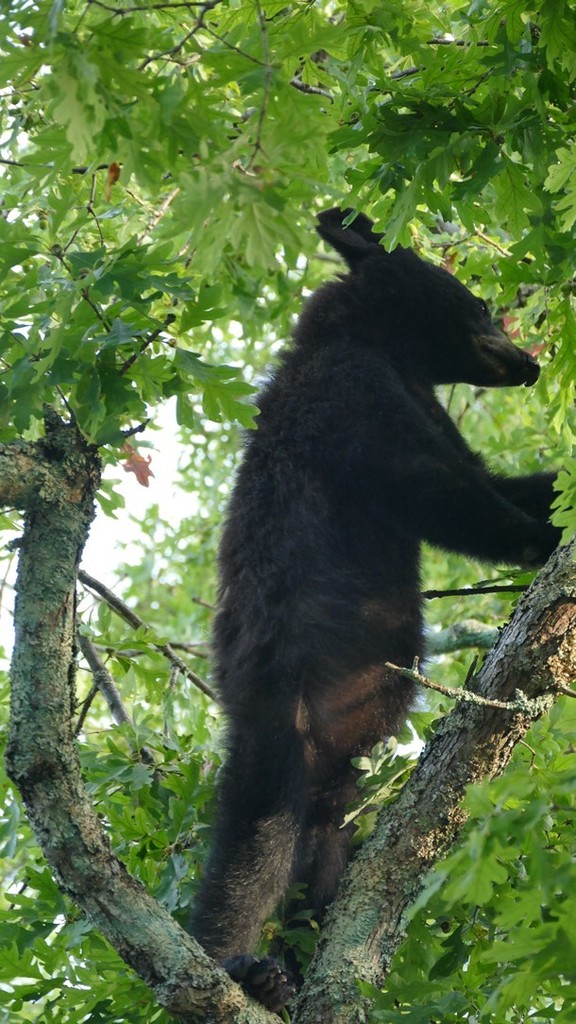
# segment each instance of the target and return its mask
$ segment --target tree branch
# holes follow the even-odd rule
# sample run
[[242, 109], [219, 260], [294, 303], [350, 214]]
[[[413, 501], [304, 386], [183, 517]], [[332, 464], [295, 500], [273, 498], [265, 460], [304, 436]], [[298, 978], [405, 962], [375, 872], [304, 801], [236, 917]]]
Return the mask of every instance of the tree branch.
[[527, 590], [527, 584], [495, 584], [483, 586], [457, 588], [441, 590], [429, 590], [423, 591], [421, 596], [427, 600], [438, 598], [458, 596], [472, 596], [499, 593], [521, 593]]
[[489, 649], [497, 640], [499, 631], [497, 627], [493, 627], [481, 622], [471, 620], [464, 620], [437, 632], [427, 631], [425, 641], [426, 656], [431, 657], [455, 651], [473, 648]]
[[386, 661], [385, 666], [393, 670], [403, 677], [417, 683], [421, 686], [448, 697], [453, 700], [467, 702], [473, 704], [515, 712], [525, 712], [530, 710], [528, 700], [521, 690], [517, 692], [513, 700], [507, 701], [488, 699], [464, 687], [456, 688], [434, 682], [420, 672], [418, 668], [408, 669]]
[[[52, 499], [40, 496], [28, 511], [20, 551], [15, 618], [16, 640], [12, 666], [12, 699], [7, 761], [7, 772], [22, 794], [35, 835], [62, 889], [70, 896], [128, 964], [151, 986], [159, 1002], [173, 1017], [188, 1024], [264, 1024], [278, 1019], [247, 999], [240, 988], [204, 954], [198, 945], [127, 871], [112, 852], [107, 835], [90, 802], [83, 783], [73, 734], [75, 635], [75, 587], [79, 560], [94, 511], [94, 494], [99, 481], [97, 458], [73, 427], [61, 425], [38, 446], [38, 458], [47, 478], [47, 463], [53, 462], [54, 480], [48, 491]], [[68, 489], [65, 505], [55, 488], [64, 470], [76, 487]], [[33, 446], [27, 446], [26, 455], [34, 469]], [[21, 457], [21, 445], [15, 445], [15, 458]], [[69, 501], [72, 489], [77, 499]]]
[[327, 89], [304, 82], [295, 75], [289, 82], [290, 86], [301, 92], [306, 94], [323, 96], [331, 102], [333, 102], [333, 96]]
[[15, 441], [8, 444], [0, 444], [0, 507], [10, 507], [22, 510], [31, 509], [41, 501], [60, 504], [77, 502], [81, 497], [81, 490], [74, 475], [70, 473], [67, 462], [55, 462], [51, 456], [47, 454], [45, 442], [33, 443]]
[[[466, 818], [460, 803], [468, 784], [500, 774], [508, 763], [515, 744], [523, 738], [534, 718], [548, 711], [557, 695], [576, 677], [576, 540], [568, 546], [557, 550], [521, 600], [511, 620], [473, 680], [470, 689], [485, 700], [516, 704], [514, 710], [460, 703], [442, 721], [397, 801], [382, 811], [374, 834], [363, 846], [348, 871], [331, 910], [299, 1001], [292, 1024], [359, 1024], [367, 1019], [369, 1002], [358, 994], [357, 979], [382, 987], [392, 958], [404, 937], [406, 911], [421, 891], [427, 873], [448, 851]], [[527, 698], [518, 703], [518, 690]]]
[[[78, 574], [79, 581], [85, 586], [96, 593], [125, 621], [134, 629], [144, 629], [152, 634], [152, 629], [116, 595], [110, 589], [81, 569]], [[218, 703], [218, 697], [208, 684], [189, 667], [175, 652], [170, 644], [154, 644], [155, 649], [162, 653], [175, 668], [215, 702]]]
[[262, 49], [264, 57], [265, 73], [264, 88], [261, 106], [259, 112], [256, 133], [256, 137], [247, 165], [248, 168], [252, 167], [257, 154], [262, 150], [262, 136], [269, 105], [272, 77], [272, 69], [270, 57], [267, 26], [265, 16], [260, 4], [259, 0], [255, 0], [257, 16], [260, 33]]
[[200, 11], [193, 26], [183, 37], [180, 41], [170, 48], [153, 54], [147, 57], [139, 66], [139, 70], [144, 70], [148, 65], [156, 60], [175, 57], [182, 49], [185, 45], [199, 30], [203, 28], [205, 19], [208, 13], [214, 9], [223, 0], [207, 0], [199, 5]]
[[153, 341], [155, 341], [176, 319], [176, 315], [172, 313], [168, 313], [165, 318], [163, 323], [142, 340], [137, 350], [121, 364], [117, 371], [120, 376], [125, 374]]
[[[122, 701], [121, 696], [114, 682], [110, 673], [101, 660], [93, 644], [87, 636], [79, 632], [77, 634], [78, 645], [92, 673], [94, 683], [104, 698], [116, 723], [120, 725], [127, 724], [134, 728], [132, 720]], [[148, 747], [142, 747], [139, 752], [143, 762], [150, 765], [155, 763], [154, 756]], [[76, 729], [75, 735], [79, 734]]]

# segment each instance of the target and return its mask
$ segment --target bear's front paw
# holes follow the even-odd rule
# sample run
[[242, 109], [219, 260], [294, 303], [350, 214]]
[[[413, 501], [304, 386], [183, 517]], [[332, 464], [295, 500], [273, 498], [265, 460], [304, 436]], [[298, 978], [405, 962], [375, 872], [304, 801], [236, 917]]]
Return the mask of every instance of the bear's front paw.
[[523, 550], [519, 562], [520, 566], [525, 569], [535, 569], [539, 568], [545, 563], [547, 556], [543, 554], [542, 550], [535, 545], [528, 545]]
[[278, 1014], [295, 995], [296, 987], [290, 973], [275, 960], [269, 957], [259, 958], [249, 954], [240, 954], [222, 959], [222, 965], [232, 979], [240, 984], [248, 994], [257, 1000], [269, 1010]]
[[548, 523], [544, 524], [540, 524], [538, 536], [533, 541], [528, 543], [523, 549], [518, 563], [528, 569], [538, 568], [544, 564], [561, 541], [562, 534], [562, 530]]

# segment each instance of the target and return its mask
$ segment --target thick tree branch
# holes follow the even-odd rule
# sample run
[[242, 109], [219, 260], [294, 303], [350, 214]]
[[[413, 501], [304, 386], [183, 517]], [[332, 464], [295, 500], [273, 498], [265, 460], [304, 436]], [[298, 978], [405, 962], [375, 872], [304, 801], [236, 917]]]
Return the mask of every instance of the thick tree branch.
[[[75, 587], [79, 560], [93, 514], [93, 497], [99, 478], [96, 456], [85, 445], [73, 427], [60, 426], [39, 446], [14, 446], [13, 456], [20, 467], [25, 462], [31, 474], [38, 474], [43, 494], [17, 491], [12, 471], [3, 474], [11, 485], [3, 488], [0, 468], [0, 490], [4, 498], [27, 507], [25, 529], [21, 544], [15, 615], [16, 642], [12, 666], [12, 700], [7, 762], [8, 772], [22, 794], [33, 830], [59, 883], [129, 965], [152, 987], [160, 1004], [184, 1024], [264, 1024], [278, 1019], [247, 999], [240, 988], [204, 954], [198, 945], [126, 870], [112, 852], [101, 823], [90, 803], [83, 783], [73, 735], [75, 635]], [[64, 492], [57, 487], [64, 481], [68, 486]]]
[[440, 725], [396, 802], [381, 813], [375, 833], [357, 855], [341, 886], [302, 991], [293, 1024], [364, 1024], [369, 1004], [359, 996], [355, 980], [362, 979], [381, 987], [393, 956], [404, 936], [405, 913], [421, 890], [428, 871], [451, 847], [466, 816], [459, 803], [468, 784], [500, 774], [508, 763], [515, 744], [524, 737], [533, 719], [547, 711], [562, 687], [566, 687], [576, 676], [576, 541], [556, 552], [520, 601], [511, 621], [473, 679], [471, 689], [486, 699], [511, 702], [520, 690], [527, 698], [521, 710], [507, 711], [500, 708], [459, 703]]
[[438, 632], [428, 631], [426, 635], [426, 656], [431, 657], [468, 648], [479, 648], [487, 650], [496, 642], [498, 635], [498, 629], [478, 621], [471, 620], [464, 620]]
[[44, 442], [38, 444], [15, 441], [8, 444], [0, 444], [0, 507], [10, 507], [23, 510], [31, 508], [43, 500], [50, 503], [76, 502], [82, 497], [78, 482], [66, 462], [55, 462], [47, 452]]

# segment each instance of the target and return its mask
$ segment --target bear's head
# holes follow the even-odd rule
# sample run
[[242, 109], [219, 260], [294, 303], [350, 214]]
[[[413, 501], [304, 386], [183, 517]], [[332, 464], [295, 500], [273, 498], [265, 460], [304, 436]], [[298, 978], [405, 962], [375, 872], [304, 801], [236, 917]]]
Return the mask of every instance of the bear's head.
[[539, 365], [531, 356], [514, 345], [493, 323], [486, 303], [475, 296], [447, 270], [423, 260], [410, 250], [400, 247], [388, 253], [379, 243], [382, 236], [374, 232], [372, 222], [362, 214], [357, 214], [345, 228], [344, 222], [354, 211], [336, 209], [321, 212], [317, 229], [322, 238], [344, 257], [351, 272], [345, 279], [347, 307], [354, 322], [358, 342], [382, 347], [404, 375], [418, 382], [434, 385], [461, 382], [484, 387], [531, 385], [539, 378]]

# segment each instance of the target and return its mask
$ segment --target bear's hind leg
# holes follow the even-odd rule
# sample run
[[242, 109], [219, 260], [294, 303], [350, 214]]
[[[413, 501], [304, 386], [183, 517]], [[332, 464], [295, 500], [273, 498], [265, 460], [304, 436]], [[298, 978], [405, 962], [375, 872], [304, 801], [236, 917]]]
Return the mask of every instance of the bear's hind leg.
[[255, 957], [263, 923], [272, 912], [292, 880], [297, 850], [306, 814], [308, 782], [302, 740], [295, 728], [274, 728], [274, 719], [266, 718], [266, 727], [251, 734], [235, 727], [230, 740], [230, 748], [221, 783], [213, 849], [193, 909], [190, 931], [211, 956], [221, 960], [230, 975], [269, 1009], [278, 1010], [290, 997], [295, 989], [286, 972], [272, 959]]

